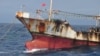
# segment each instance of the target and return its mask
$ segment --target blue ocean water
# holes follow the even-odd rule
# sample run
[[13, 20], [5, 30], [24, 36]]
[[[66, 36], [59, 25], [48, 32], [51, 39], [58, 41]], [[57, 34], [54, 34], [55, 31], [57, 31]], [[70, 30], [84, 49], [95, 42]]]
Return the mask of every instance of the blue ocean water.
[[[26, 41], [29, 40], [31, 40], [31, 36], [25, 27], [21, 24], [14, 24], [8, 33], [6, 33], [11, 25], [12, 24], [0, 23], [0, 56], [100, 56], [100, 47], [98, 46], [93, 47], [89, 47], [83, 46], [78, 48], [67, 50], [61, 51], [49, 52], [37, 54], [31, 54], [25, 53], [22, 51], [25, 51], [25, 46], [24, 46]], [[77, 28], [76, 26], [73, 28], [76, 28], [76, 30], [80, 29], [84, 31], [86, 30], [89, 28], [87, 27], [82, 26], [84, 27], [80, 26], [79, 27], [81, 28]], [[85, 30], [83, 30], [84, 28]]]

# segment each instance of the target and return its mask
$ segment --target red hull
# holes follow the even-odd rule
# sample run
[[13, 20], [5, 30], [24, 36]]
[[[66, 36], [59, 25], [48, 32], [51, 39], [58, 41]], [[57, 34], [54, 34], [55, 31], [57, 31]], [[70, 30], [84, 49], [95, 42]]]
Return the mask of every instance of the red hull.
[[48, 49], [60, 49], [67, 48], [71, 48], [83, 45], [94, 46], [98, 45], [100, 43], [94, 42], [93, 42], [82, 40], [68, 39], [64, 38], [56, 37], [53, 36], [53, 37], [41, 35], [35, 35], [34, 39], [30, 41], [27, 41], [25, 45], [28, 50], [37, 49], [47, 48]]

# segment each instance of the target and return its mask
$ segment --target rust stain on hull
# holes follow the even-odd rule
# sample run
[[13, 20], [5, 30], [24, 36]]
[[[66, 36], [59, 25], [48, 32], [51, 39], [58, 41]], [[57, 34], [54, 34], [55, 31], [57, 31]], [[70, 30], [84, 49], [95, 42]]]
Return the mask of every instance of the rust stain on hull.
[[100, 41], [100, 28], [90, 28], [90, 30], [86, 32], [81, 32], [83, 31], [78, 32], [73, 29], [67, 21], [55, 20], [47, 21], [49, 20], [43, 20], [35, 18], [27, 18], [21, 17], [22, 15], [21, 13], [17, 13], [17, 16], [16, 17], [24, 24], [31, 34], [33, 38], [32, 41], [26, 42], [26, 46], [28, 49], [39, 48], [45, 48], [52, 49], [67, 48], [71, 48], [77, 46], [83, 45], [87, 45], [92, 46], [99, 45]]

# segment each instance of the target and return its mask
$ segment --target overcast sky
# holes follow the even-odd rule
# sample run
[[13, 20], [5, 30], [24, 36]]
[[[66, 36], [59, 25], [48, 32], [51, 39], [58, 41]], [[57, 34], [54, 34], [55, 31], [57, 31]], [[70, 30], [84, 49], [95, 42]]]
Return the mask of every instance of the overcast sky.
[[[50, 0], [0, 0], [0, 23], [7, 23], [12, 22], [15, 18], [15, 22], [17, 23], [20, 21], [16, 20], [15, 15], [15, 13], [21, 9], [21, 5], [25, 5], [25, 6], [24, 10], [27, 11], [31, 11], [32, 12], [37, 9], [40, 9], [41, 8], [41, 4], [44, 3], [46, 3], [45, 9], [46, 7], [48, 9], [49, 8], [49, 4]], [[99, 15], [100, 7], [100, 0], [53, 0], [53, 9], [62, 10], [63, 11], [77, 13], [87, 14], [94, 15]]]

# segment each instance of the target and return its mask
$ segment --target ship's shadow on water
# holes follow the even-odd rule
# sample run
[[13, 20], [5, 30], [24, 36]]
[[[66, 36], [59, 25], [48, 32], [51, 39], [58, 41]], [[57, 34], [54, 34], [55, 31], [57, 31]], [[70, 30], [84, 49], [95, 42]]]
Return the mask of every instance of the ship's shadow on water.
[[68, 50], [71, 51], [75, 51], [75, 53], [83, 53], [81, 54], [89, 53], [93, 52], [92, 48], [88, 46], [83, 45], [83, 46], [76, 47]]

